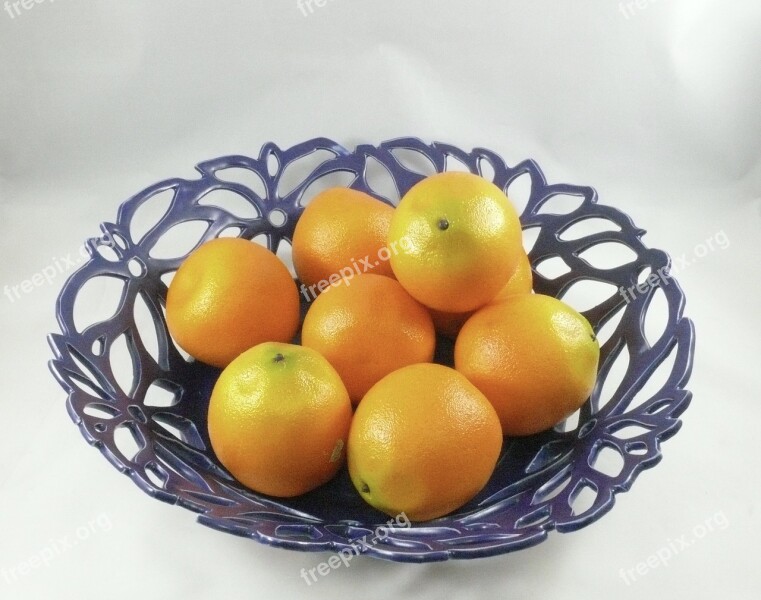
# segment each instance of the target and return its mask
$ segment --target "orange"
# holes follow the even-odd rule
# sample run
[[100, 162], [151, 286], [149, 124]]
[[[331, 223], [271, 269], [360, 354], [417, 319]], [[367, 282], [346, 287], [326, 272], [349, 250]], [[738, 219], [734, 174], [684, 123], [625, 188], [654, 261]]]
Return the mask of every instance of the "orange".
[[266, 341], [290, 341], [296, 333], [299, 322], [299, 300], [297, 288], [285, 265], [267, 248], [241, 238], [218, 238], [205, 243], [189, 255], [181, 265], [170, 284], [167, 294], [166, 311], [168, 329], [181, 348], [197, 359], [222, 369], [242, 352], [259, 343]]
[[343, 464], [348, 433], [352, 417], [352, 408], [345, 388], [336, 372], [325, 359], [313, 350], [299, 346], [271, 342], [258, 345], [241, 354], [225, 368], [214, 387], [208, 410], [208, 426], [211, 444], [218, 459], [233, 476], [246, 486], [258, 492], [279, 497], [290, 497], [305, 493], [330, 480]]
[[[516, 268], [505, 285], [490, 303], [498, 302], [516, 294], [531, 293], [533, 283], [531, 266], [528, 256], [523, 252]], [[450, 338], [455, 339], [462, 326], [474, 311], [463, 313], [449, 313], [431, 309], [430, 312], [437, 332]]]
[[395, 276], [412, 296], [430, 308], [447, 312], [464, 312], [473, 310], [491, 301], [504, 286], [517, 266], [523, 252], [521, 227], [516, 211], [502, 191], [492, 183], [474, 174], [459, 172], [445, 172], [426, 178], [411, 188], [404, 196], [392, 217], [389, 233], [390, 260]]
[[493, 408], [483, 394], [463, 376], [451, 368], [436, 364], [415, 364], [395, 371], [382, 379], [370, 389], [356, 410], [348, 440], [347, 461], [351, 480], [364, 499], [375, 508], [394, 516], [405, 513], [410, 520], [417, 521], [432, 519], [452, 512], [473, 498], [486, 484], [493, 472], [502, 447], [502, 435], [499, 420]]
[[339, 373], [354, 404], [358, 403], [370, 387], [387, 374], [403, 366], [432, 360], [435, 346], [435, 333], [431, 318], [426, 309], [409, 295], [396, 280], [373, 274], [366, 274], [355, 279], [340, 281], [323, 292], [312, 304], [305, 317], [302, 330], [302, 344], [322, 353]]
[[519, 255], [518, 262], [515, 269], [510, 276], [506, 284], [490, 302], [495, 303], [516, 294], [520, 294], [531, 293], [533, 286], [533, 275], [530, 261], [525, 251], [521, 251]]
[[316, 196], [305, 208], [297, 223], [293, 238], [293, 259], [296, 272], [302, 284], [312, 288], [312, 298], [339, 277], [350, 278], [371, 270], [377, 274], [393, 277], [385, 247], [393, 208], [365, 193], [347, 188], [338, 187], [326, 190]]
[[506, 435], [528, 435], [548, 429], [569, 416], [583, 404], [595, 385], [599, 357], [599, 345], [591, 325], [583, 316], [562, 301], [540, 294], [515, 295], [501, 302], [484, 307], [469, 318], [460, 331], [455, 344], [455, 368], [466, 376], [494, 405]]

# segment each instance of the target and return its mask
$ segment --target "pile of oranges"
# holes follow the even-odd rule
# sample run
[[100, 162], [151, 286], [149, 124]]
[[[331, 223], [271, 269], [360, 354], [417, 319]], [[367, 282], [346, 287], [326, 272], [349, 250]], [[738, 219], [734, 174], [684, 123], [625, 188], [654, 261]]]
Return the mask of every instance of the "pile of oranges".
[[[411, 189], [395, 208], [361, 192], [341, 187], [324, 191], [308, 204], [294, 229], [293, 261], [304, 298], [312, 300], [301, 324], [299, 290], [285, 265], [270, 250], [244, 239], [219, 238], [203, 244], [185, 259], [168, 288], [166, 310], [168, 329], [177, 343], [195, 358], [222, 369], [207, 407], [209, 435], [217, 459], [245, 486], [270, 496], [291, 497], [310, 491], [332, 479], [346, 461], [353, 486], [370, 505], [393, 516], [405, 513], [410, 520], [422, 521], [445, 515], [469, 501], [485, 486], [495, 468], [505, 436], [531, 435], [552, 427], [575, 411], [588, 398], [596, 379], [600, 348], [592, 328], [583, 316], [559, 300], [532, 292], [532, 275], [516, 211], [501, 189], [475, 174], [450, 172], [427, 177]], [[433, 362], [437, 343], [443, 336], [454, 340], [454, 368]]]

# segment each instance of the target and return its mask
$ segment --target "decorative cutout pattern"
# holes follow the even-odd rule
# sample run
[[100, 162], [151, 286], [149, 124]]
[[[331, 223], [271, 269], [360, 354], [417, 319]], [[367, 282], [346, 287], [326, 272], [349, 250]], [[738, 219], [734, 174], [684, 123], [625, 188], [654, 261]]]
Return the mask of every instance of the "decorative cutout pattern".
[[[448, 166], [486, 175], [505, 191], [520, 178], [520, 193], [528, 195], [521, 217], [523, 227], [537, 233], [529, 254], [533, 267], [556, 256], [570, 269], [550, 278], [534, 273], [535, 291], [563, 298], [574, 285], [595, 282], [603, 292], [584, 313], [598, 332], [612, 319], [604, 340], [597, 386], [574, 422], [530, 438], [506, 439], [495, 475], [477, 498], [451, 516], [391, 532], [389, 536], [364, 549], [369, 556], [415, 562], [486, 556], [517, 550], [543, 541], [551, 529], [566, 532], [588, 525], [613, 507], [615, 493], [629, 490], [638, 473], [661, 460], [660, 442], [675, 434], [692, 395], [684, 389], [692, 367], [694, 336], [692, 323], [682, 316], [685, 300], [677, 281], [661, 282], [634, 296], [628, 304], [617, 290], [635, 285], [642, 271], [666, 268], [671, 261], [663, 251], [646, 248], [630, 218], [615, 208], [598, 204], [596, 191], [589, 187], [547, 183], [537, 164], [529, 160], [511, 167], [490, 150], [479, 148], [469, 152], [450, 145], [406, 138], [349, 150], [323, 137], [283, 150], [268, 142], [257, 157], [227, 156], [198, 164], [199, 180], [169, 179], [148, 188], [121, 204], [115, 223], [103, 223], [102, 231], [120, 242], [108, 258], [100, 250], [100, 238], [88, 241], [90, 260], [67, 281], [56, 304], [61, 333], [48, 337], [55, 355], [50, 368], [68, 394], [67, 409], [86, 440], [150, 496], [196, 511], [202, 524], [277, 546], [305, 550], [341, 550], [389, 519], [366, 505], [354, 491], [345, 469], [331, 482], [309, 494], [289, 500], [275, 499], [246, 490], [221, 468], [211, 450], [206, 430], [206, 404], [219, 370], [190, 360], [176, 347], [167, 331], [164, 310], [168, 281], [192, 247], [221, 234], [260, 240], [274, 253], [290, 242], [306, 190], [324, 177], [351, 174], [350, 186], [394, 202], [432, 168], [439, 172]], [[125, 285], [114, 316], [106, 320], [75, 328], [74, 310], [77, 294], [92, 278], [105, 276]], [[624, 245], [637, 257], [623, 264], [599, 269], [579, 255], [598, 244]], [[645, 336], [644, 323], [653, 295], [658, 288], [669, 310], [664, 330], [652, 344]], [[668, 356], [671, 369], [650, 397], [633, 401]], [[624, 368], [602, 404], [600, 394], [613, 364], [622, 352], [630, 359]], [[118, 351], [132, 363], [132, 381], [118, 383], [111, 356]], [[140, 208], [160, 196], [161, 217], [147, 224]], [[597, 225], [589, 235], [561, 235], [589, 219]], [[616, 459], [612, 468], [600, 462], [604, 451]], [[218, 191], [228, 193], [228, 202], [212, 202]], [[288, 186], [279, 183], [288, 168]], [[120, 380], [131, 366], [121, 364]], [[187, 234], [170, 239], [183, 228]], [[320, 160], [308, 159], [319, 150]]]

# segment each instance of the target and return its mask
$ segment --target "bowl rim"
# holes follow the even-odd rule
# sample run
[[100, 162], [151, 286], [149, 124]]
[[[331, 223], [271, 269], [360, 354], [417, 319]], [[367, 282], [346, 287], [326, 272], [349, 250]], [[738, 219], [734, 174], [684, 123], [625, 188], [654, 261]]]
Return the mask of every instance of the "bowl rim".
[[[609, 231], [582, 238], [564, 249], [563, 258], [574, 266], [568, 274], [549, 281], [534, 270], [536, 291], [561, 295], [578, 281], [587, 278], [624, 283], [633, 281], [631, 269], [602, 274], [577, 255], [586, 243], [624, 243], [637, 253], [636, 266], [669, 268], [671, 260], [665, 252], [645, 247], [640, 238], [645, 232], [619, 209], [598, 203], [597, 193], [592, 187], [548, 183], [535, 160], [525, 160], [511, 167], [493, 151], [481, 147], [468, 151], [440, 142], [428, 144], [417, 138], [403, 137], [374, 145], [360, 144], [352, 151], [327, 138], [314, 138], [282, 151], [274, 142], [264, 143], [257, 158], [231, 154], [202, 162], [196, 166], [200, 180], [167, 179], [145, 188], [120, 205], [115, 223], [101, 223], [102, 236], [86, 241], [90, 258], [66, 281], [56, 303], [56, 314], [61, 331], [47, 336], [55, 357], [48, 364], [58, 383], [68, 392], [67, 411], [88, 443], [98, 448], [110, 463], [152, 497], [199, 513], [197, 520], [204, 525], [278, 547], [307, 551], [354, 551], [357, 541], [383, 523], [321, 522], [305, 512], [287, 510], [280, 516], [287, 520], [245, 525], [225, 515], [213, 493], [188, 495], [156, 485], [144, 467], [178, 453], [172, 460], [190, 460], [169, 437], [160, 440], [166, 454], [138, 464], [125, 458], [83, 412], [83, 387], [98, 388], [104, 404], [120, 394], [95, 356], [88, 355], [82, 346], [103, 338], [113, 340], [124, 324], [94, 324], [79, 333], [74, 326], [74, 303], [84, 281], [105, 274], [125, 280], [125, 295], [136, 276], [127, 270], [130, 260], [139, 259], [147, 267], [168, 268], [178, 261], [153, 261], [141, 247], [162, 235], [162, 219], [138, 241], [131, 239], [129, 225], [136, 210], [147, 200], [164, 191], [175, 190], [172, 206], [185, 199], [191, 204], [210, 190], [227, 189], [257, 201], [260, 221], [265, 221], [268, 210], [284, 210], [289, 219], [276, 235], [268, 234], [268, 245], [274, 252], [281, 239], [289, 239], [301, 210], [300, 197], [312, 183], [329, 174], [347, 170], [357, 175], [350, 186], [367, 192], [393, 205], [393, 200], [379, 194], [367, 181], [368, 160], [375, 160], [388, 170], [400, 195], [425, 176], [400, 158], [399, 151], [415, 151], [438, 171], [445, 169], [451, 157], [470, 171], [491, 178], [505, 190], [519, 177], [527, 174], [532, 182], [531, 194], [520, 220], [524, 229], [538, 227], [541, 232], [529, 254], [533, 267], [558, 253], [561, 242], [559, 235], [571, 225], [594, 216], [608, 219], [620, 227], [618, 232]], [[558, 517], [540, 514], [554, 499], [532, 505], [533, 496], [510, 486], [483, 500], [484, 508], [476, 508], [464, 515], [457, 513], [409, 528], [426, 533], [414, 536], [400, 529], [377, 544], [363, 546], [358, 554], [405, 562], [424, 562], [497, 555], [532, 546], [546, 539], [549, 531], [572, 532], [598, 520], [614, 506], [616, 494], [628, 491], [639, 473], [661, 461], [660, 443], [680, 430], [680, 416], [690, 403], [692, 395], [685, 388], [691, 373], [695, 345], [694, 325], [683, 314], [686, 297], [673, 277], [665, 285], [646, 290], [624, 306], [614, 297], [582, 314], [604, 323], [622, 311], [619, 335], [601, 358], [600, 372], [606, 377], [619, 354], [628, 349], [630, 361], [644, 361], [625, 375], [633, 390], [640, 389], [671, 353], [675, 355], [674, 366], [651, 410], [628, 414], [625, 392], [614, 407], [615, 398], [603, 407], [612, 424], [651, 427], [648, 433], [616, 445], [624, 457], [625, 468], [619, 476], [602, 479], [591, 464], [541, 463], [535, 472], [550, 478], [564, 478], [569, 465], [580, 468], [570, 491], [560, 493], [557, 498], [580, 494], [585, 485], [596, 489], [597, 495], [591, 509], [576, 515], [563, 513]], [[600, 408], [587, 401], [574, 436], [574, 456], [590, 462], [604, 447], [616, 446], [614, 431], [603, 430]], [[288, 194], [277, 193], [282, 174], [289, 165], [319, 150], [326, 150], [335, 156], [319, 164]], [[661, 339], [650, 345], [644, 337], [644, 324], [649, 304], [658, 288], [666, 295], [670, 317]], [[524, 527], [497, 522], [498, 528], [474, 529], [494, 506], [519, 507], [537, 522], [524, 521]], [[219, 179], [217, 172], [232, 168], [249, 169], [263, 180], [266, 192], [261, 198], [239, 184]], [[263, 512], [284, 510], [283, 503], [222, 485], [233, 497], [257, 500]], [[566, 214], [543, 210], [552, 198], [565, 195], [582, 199], [579, 207]], [[131, 414], [118, 416], [134, 435], [142, 436], [141, 421], [148, 418], [130, 405]], [[223, 208], [206, 206], [205, 217], [234, 222]], [[267, 224], [247, 221], [241, 237], [254, 237]], [[120, 259], [111, 264], [99, 253], [107, 239]], [[628, 453], [626, 444], [645, 444], [643, 454]], [[149, 307], [155, 317], [162, 309], [155, 304]]]

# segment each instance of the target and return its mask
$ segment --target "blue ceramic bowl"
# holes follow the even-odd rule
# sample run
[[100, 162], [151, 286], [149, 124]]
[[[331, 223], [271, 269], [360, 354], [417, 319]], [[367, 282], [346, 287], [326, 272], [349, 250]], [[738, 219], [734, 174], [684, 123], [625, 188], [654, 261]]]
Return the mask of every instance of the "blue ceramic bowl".
[[[87, 241], [91, 258], [66, 282], [55, 307], [62, 333], [49, 336], [55, 356], [49, 365], [68, 395], [67, 410], [86, 440], [150, 496], [194, 511], [203, 525], [294, 550], [359, 552], [380, 558], [411, 562], [483, 557], [521, 549], [542, 542], [550, 530], [569, 532], [588, 525], [612, 508], [616, 493], [629, 490], [638, 473], [661, 460], [660, 442], [675, 434], [692, 395], [684, 389], [692, 367], [694, 332], [691, 322], [682, 316], [685, 296], [668, 272], [669, 258], [663, 251], [646, 248], [630, 218], [615, 208], [599, 204], [591, 187], [547, 183], [537, 164], [529, 160], [510, 167], [494, 152], [480, 148], [468, 152], [450, 145], [407, 138], [349, 149], [323, 137], [283, 150], [268, 142], [257, 158], [230, 155], [199, 164], [199, 179], [169, 179], [148, 187], [122, 204], [115, 222], [101, 224], [102, 236]], [[378, 530], [389, 518], [367, 505], [353, 489], [345, 469], [331, 482], [301, 497], [283, 500], [258, 494], [242, 487], [221, 467], [210, 446], [206, 428], [207, 400], [219, 371], [189, 358], [176, 347], [167, 331], [164, 310], [168, 279], [191, 249], [216, 236], [233, 235], [260, 241], [287, 261], [293, 230], [307, 200], [326, 187], [344, 185], [370, 193], [392, 204], [425, 175], [453, 169], [482, 174], [513, 196], [524, 194], [521, 219], [533, 269], [535, 291], [563, 298], [581, 310], [596, 329], [602, 345], [598, 382], [589, 400], [574, 417], [541, 435], [506, 440], [496, 471], [482, 493], [453, 514], [412, 526], [403, 519]], [[112, 317], [82, 324], [75, 305], [84, 288], [106, 283], [122, 290]], [[436, 360], [451, 365], [451, 345], [440, 339]], [[609, 264], [623, 249], [630, 255], [620, 264]], [[126, 368], [132, 379], [120, 384], [117, 374]]]

